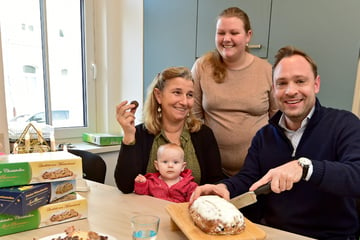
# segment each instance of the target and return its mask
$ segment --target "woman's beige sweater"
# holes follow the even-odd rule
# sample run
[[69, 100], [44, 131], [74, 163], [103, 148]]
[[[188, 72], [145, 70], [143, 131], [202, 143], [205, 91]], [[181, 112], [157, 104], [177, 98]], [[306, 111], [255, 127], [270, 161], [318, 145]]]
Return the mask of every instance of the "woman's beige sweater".
[[195, 81], [195, 95], [194, 114], [204, 120], [205, 124], [209, 126], [214, 132], [220, 150], [223, 170], [226, 175], [234, 175], [240, 170], [242, 166], [252, 139], [256, 132], [268, 122], [269, 116], [272, 116], [277, 110], [272, 95], [272, 71], [271, 66], [267, 61], [255, 56], [250, 64], [239, 70], [227, 70], [227, 75], [223, 83], [216, 83], [212, 76], [212, 71], [211, 67], [208, 63], [204, 63], [203, 58], [199, 58], [195, 63], [192, 69], [193, 76]]

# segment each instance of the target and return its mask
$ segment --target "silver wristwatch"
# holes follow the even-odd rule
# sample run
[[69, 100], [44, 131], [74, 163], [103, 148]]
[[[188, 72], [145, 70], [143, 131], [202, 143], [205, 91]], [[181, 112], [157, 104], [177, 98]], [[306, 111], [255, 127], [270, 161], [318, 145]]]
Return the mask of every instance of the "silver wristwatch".
[[312, 165], [312, 163], [310, 159], [303, 157], [302, 157], [298, 159], [298, 164], [301, 166], [303, 170], [301, 179], [304, 180], [305, 180], [309, 170], [310, 165]]

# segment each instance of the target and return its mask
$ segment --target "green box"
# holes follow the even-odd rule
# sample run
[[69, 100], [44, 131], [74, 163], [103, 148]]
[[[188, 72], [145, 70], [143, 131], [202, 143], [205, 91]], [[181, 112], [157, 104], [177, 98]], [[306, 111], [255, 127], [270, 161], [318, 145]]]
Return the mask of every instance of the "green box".
[[73, 221], [81, 219], [87, 218], [88, 214], [88, 206], [87, 199], [75, 193], [76, 197], [75, 199], [67, 201], [48, 204], [42, 206], [35, 210], [34, 210], [23, 216], [19, 216], [8, 214], [0, 214], [0, 236], [44, 227]]
[[77, 179], [82, 179], [83, 175], [82, 165], [82, 161], [81, 157], [75, 155], [64, 151], [59, 151], [57, 152], [31, 153], [21, 154], [14, 154], [0, 155], [0, 187], [7, 187], [40, 183], [61, 181]]
[[87, 142], [102, 146], [115, 145], [120, 145], [123, 137], [120, 135], [118, 135], [103, 133], [83, 133], [82, 136], [84, 142]]

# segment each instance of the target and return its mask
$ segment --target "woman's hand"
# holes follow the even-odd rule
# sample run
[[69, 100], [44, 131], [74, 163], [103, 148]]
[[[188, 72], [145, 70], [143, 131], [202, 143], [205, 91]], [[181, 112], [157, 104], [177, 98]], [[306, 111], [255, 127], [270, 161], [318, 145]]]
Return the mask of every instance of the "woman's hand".
[[124, 101], [122, 102], [116, 106], [116, 118], [118, 122], [121, 126], [123, 130], [124, 135], [123, 138], [123, 143], [125, 144], [129, 144], [135, 141], [135, 131], [136, 133], [135, 124], [135, 114], [137, 106], [136, 104], [128, 104], [127, 105], [128, 101]]

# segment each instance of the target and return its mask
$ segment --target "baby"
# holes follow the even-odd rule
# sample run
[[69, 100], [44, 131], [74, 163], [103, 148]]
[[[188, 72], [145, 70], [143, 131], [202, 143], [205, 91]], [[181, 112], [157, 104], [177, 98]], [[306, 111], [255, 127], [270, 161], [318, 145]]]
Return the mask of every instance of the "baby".
[[157, 153], [157, 158], [154, 162], [155, 167], [158, 172], [154, 173], [148, 173], [144, 176], [140, 174], [135, 178], [134, 192], [138, 194], [148, 195], [174, 202], [185, 202], [189, 201], [191, 195], [197, 186], [197, 183], [194, 182], [194, 178], [190, 169], [185, 169], [186, 163], [184, 160], [184, 152], [181, 147], [172, 143], [166, 144], [159, 147]]

